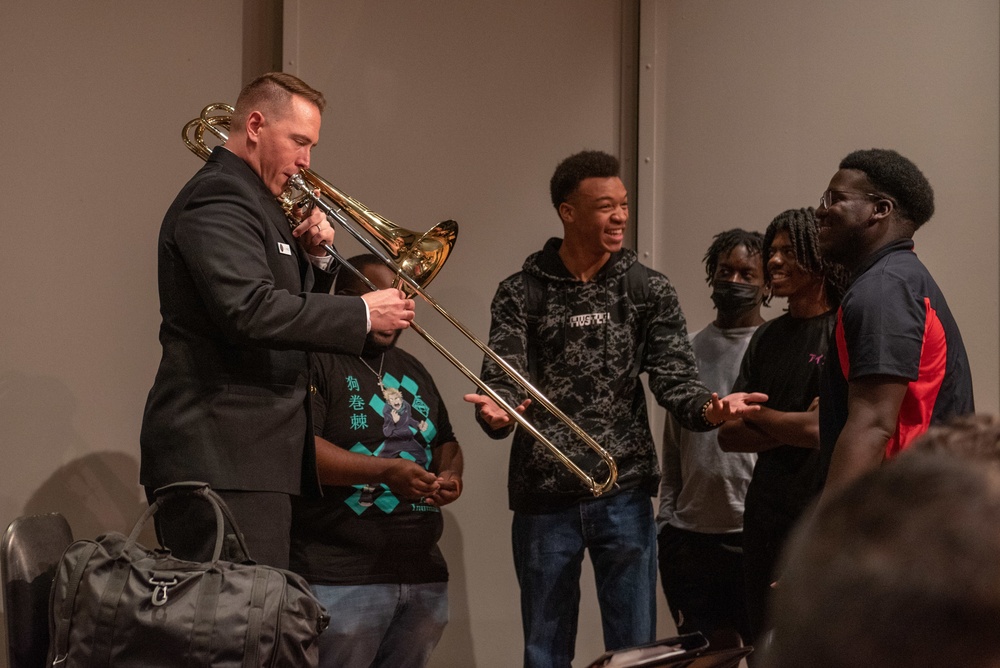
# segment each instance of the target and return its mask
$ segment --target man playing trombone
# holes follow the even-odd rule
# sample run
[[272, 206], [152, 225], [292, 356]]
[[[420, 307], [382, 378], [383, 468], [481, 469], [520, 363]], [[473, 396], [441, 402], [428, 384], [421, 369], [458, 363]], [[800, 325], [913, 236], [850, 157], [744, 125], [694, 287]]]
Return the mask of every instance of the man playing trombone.
[[[397, 289], [380, 290], [360, 297], [330, 296], [334, 266], [322, 247], [333, 243], [333, 230], [318, 209], [293, 229], [277, 200], [290, 178], [309, 166], [311, 148], [318, 143], [324, 96], [288, 73], [268, 73], [254, 80], [239, 94], [225, 146], [215, 148], [204, 167], [182, 188], [163, 220], [158, 243], [161, 361], [145, 407], [141, 435], [141, 481], [149, 494], [162, 485], [189, 480], [207, 481], [226, 500], [242, 530], [253, 560], [287, 568], [292, 495], [319, 492], [312, 424], [308, 402], [309, 372], [308, 351], [360, 354], [368, 330], [402, 329], [413, 319], [413, 302]], [[190, 509], [175, 501], [156, 514], [159, 540], [182, 558], [204, 560], [211, 554], [216, 532], [209, 505], [193, 499]]]
[[[601, 151], [583, 151], [560, 162], [550, 182], [551, 198], [563, 225], [564, 239], [553, 239], [525, 261], [523, 269], [501, 283], [492, 304], [490, 346], [614, 456], [619, 472], [618, 487], [596, 499], [522, 428], [515, 435], [509, 468], [509, 504], [514, 513], [512, 532], [515, 568], [520, 586], [526, 667], [569, 667], [573, 658], [579, 602], [579, 579], [584, 550], [589, 550], [596, 578], [606, 649], [613, 650], [653, 641], [655, 632], [656, 542], [651, 497], [656, 494], [659, 474], [639, 373], [645, 371], [652, 394], [688, 429], [702, 432], [754, 409], [767, 395], [739, 393], [720, 399], [700, 383], [675, 290], [664, 276], [639, 264], [634, 253], [622, 247], [628, 215], [627, 192], [619, 176], [619, 160]], [[485, 360], [481, 378], [575, 461], [602, 466], [592, 452], [584, 449], [564, 423], [533, 406], [491, 359]], [[465, 399], [477, 405], [477, 417], [487, 434], [495, 438], [506, 437], [515, 426], [509, 414], [487, 397], [472, 393]]]

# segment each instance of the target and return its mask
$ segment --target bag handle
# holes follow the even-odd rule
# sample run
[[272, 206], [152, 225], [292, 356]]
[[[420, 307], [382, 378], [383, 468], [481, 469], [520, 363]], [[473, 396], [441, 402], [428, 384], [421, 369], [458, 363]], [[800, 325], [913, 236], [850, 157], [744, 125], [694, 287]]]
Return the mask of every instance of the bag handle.
[[154, 491], [155, 500], [140, 518], [128, 537], [122, 552], [127, 552], [135, 545], [144, 526], [164, 503], [176, 497], [186, 495], [194, 495], [202, 498], [213, 506], [216, 522], [216, 539], [211, 562], [216, 563], [221, 557], [225, 533], [224, 517], [234, 529], [237, 542], [243, 554], [247, 559], [251, 558], [240, 529], [231, 511], [221, 497], [211, 489], [209, 483], [194, 481], [184, 481], [167, 485], [159, 488]]

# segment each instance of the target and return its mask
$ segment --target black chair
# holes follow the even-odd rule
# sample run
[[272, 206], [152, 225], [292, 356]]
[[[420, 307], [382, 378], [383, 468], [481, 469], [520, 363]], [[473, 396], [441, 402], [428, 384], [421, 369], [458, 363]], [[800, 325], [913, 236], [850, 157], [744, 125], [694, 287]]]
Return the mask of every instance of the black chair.
[[71, 529], [66, 519], [59, 512], [42, 515], [23, 516], [14, 520], [7, 528], [0, 547], [0, 566], [3, 578], [3, 597], [7, 626], [9, 668], [43, 668], [46, 664], [49, 640], [48, 619], [49, 593], [56, 569], [63, 552], [73, 541]]

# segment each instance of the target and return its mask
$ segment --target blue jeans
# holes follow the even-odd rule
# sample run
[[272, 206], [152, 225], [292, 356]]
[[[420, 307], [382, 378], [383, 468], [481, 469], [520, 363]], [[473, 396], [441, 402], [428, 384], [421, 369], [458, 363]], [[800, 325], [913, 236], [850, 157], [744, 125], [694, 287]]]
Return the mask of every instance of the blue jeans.
[[579, 581], [584, 551], [588, 549], [594, 570], [606, 650], [618, 649], [651, 642], [655, 639], [656, 539], [651, 500], [647, 495], [626, 490], [610, 498], [588, 499], [567, 510], [542, 514], [515, 513], [512, 528], [514, 563], [521, 591], [521, 610], [525, 643], [524, 664], [526, 668], [569, 668], [574, 657], [580, 597]]
[[424, 668], [448, 621], [447, 583], [423, 584], [379, 584], [346, 586], [311, 585], [312, 589], [331, 618], [331, 623], [319, 638], [319, 668]]

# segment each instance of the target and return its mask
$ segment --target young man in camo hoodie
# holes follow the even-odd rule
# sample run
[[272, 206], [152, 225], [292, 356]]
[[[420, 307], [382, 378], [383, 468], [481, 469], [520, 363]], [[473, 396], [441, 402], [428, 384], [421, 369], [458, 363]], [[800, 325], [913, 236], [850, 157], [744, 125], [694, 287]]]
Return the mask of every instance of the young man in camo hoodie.
[[[628, 216], [627, 192], [619, 176], [619, 160], [600, 151], [585, 151], [566, 158], [555, 171], [550, 184], [552, 200], [564, 227], [564, 239], [549, 239], [543, 250], [527, 258], [522, 271], [502, 281], [492, 303], [490, 346], [525, 376], [613, 456], [619, 470], [618, 487], [597, 499], [554, 456], [520, 428], [515, 435], [509, 467], [509, 504], [514, 513], [512, 533], [515, 566], [520, 586], [526, 667], [569, 667], [574, 653], [579, 601], [579, 577], [584, 550], [589, 550], [596, 578], [606, 649], [618, 649], [653, 641], [655, 632], [656, 542], [651, 497], [656, 494], [659, 474], [639, 372], [646, 372], [652, 394], [688, 429], [703, 432], [755, 409], [754, 404], [766, 400], [766, 395], [739, 393], [721, 399], [700, 383], [676, 293], [664, 275], [638, 264], [635, 253], [622, 247]], [[487, 358], [481, 378], [585, 470], [606, 474], [606, 465], [564, 425], [542, 408], [533, 408], [516, 386]], [[465, 399], [477, 405], [477, 418], [489, 436], [502, 439], [513, 430], [514, 421], [489, 398], [474, 393]]]

